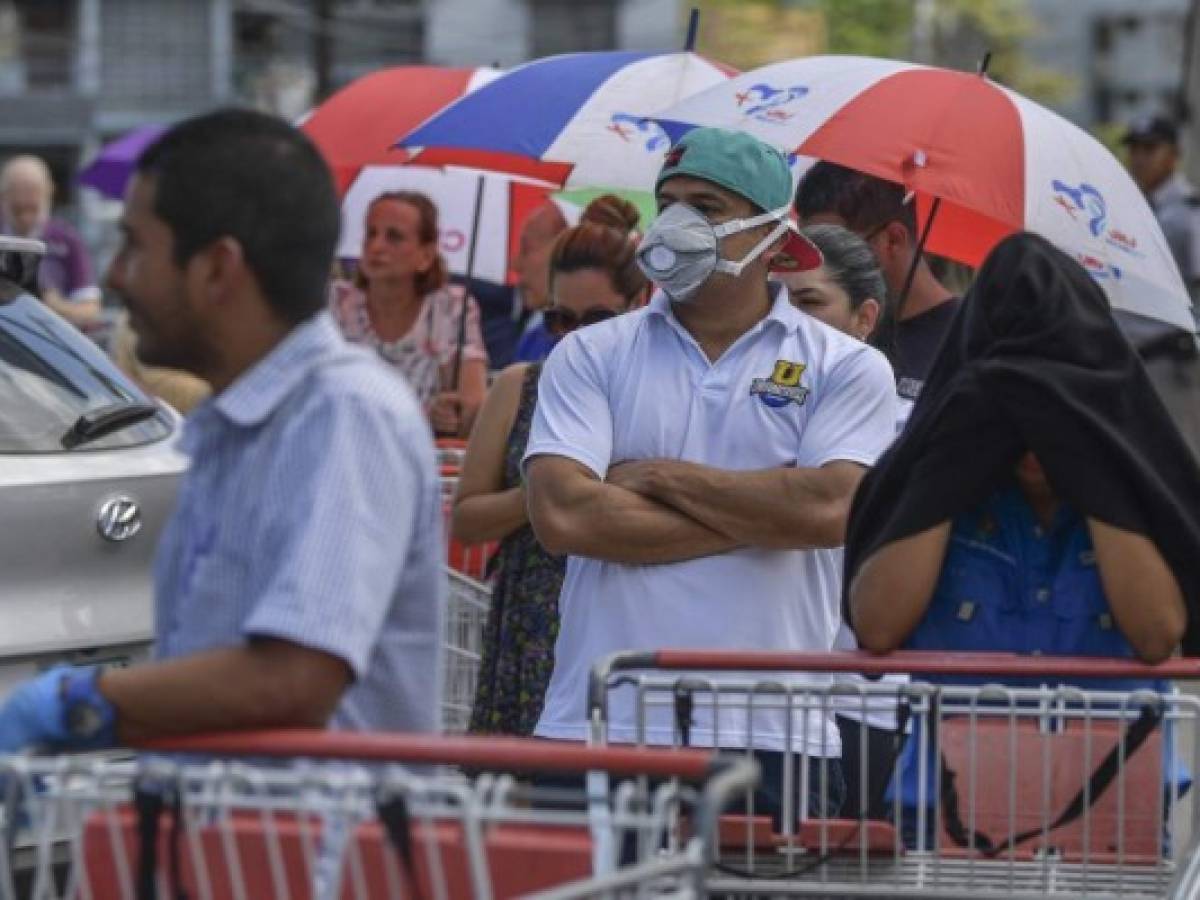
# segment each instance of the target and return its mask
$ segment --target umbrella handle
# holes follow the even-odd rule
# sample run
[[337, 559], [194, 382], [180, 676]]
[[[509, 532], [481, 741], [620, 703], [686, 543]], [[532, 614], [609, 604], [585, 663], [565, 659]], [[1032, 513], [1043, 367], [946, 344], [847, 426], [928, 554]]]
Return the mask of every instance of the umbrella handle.
[[924, 250], [941, 202], [941, 197], [934, 197], [929, 215], [922, 230], [904, 281], [902, 289], [894, 304], [888, 304], [885, 308], [884, 320], [878, 332], [879, 340], [876, 346], [885, 353], [889, 360], [895, 365], [898, 352], [898, 327], [905, 302], [911, 289], [917, 268], [923, 256]]
[[484, 175], [480, 174], [477, 179], [477, 183], [470, 240], [468, 251], [465, 278], [463, 307], [459, 318], [456, 350], [452, 369], [451, 388], [457, 391], [459, 387], [465, 343], [470, 299], [470, 285], [473, 275], [485, 181]]

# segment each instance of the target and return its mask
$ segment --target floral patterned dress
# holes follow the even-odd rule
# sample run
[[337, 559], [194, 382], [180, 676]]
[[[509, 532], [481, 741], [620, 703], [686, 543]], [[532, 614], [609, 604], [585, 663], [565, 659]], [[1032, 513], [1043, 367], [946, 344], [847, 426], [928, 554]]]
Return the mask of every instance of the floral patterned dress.
[[445, 286], [425, 295], [421, 311], [409, 332], [396, 340], [386, 341], [377, 335], [371, 322], [365, 292], [348, 282], [336, 282], [331, 290], [330, 307], [335, 320], [347, 340], [371, 347], [388, 363], [404, 375], [425, 409], [440, 389], [439, 378], [442, 369], [450, 370], [456, 355], [464, 301], [468, 306], [462, 360], [488, 359], [482, 335], [478, 303], [458, 286]]
[[[495, 576], [490, 613], [485, 627], [483, 653], [475, 702], [470, 723], [470, 732], [530, 736], [538, 720], [554, 663], [554, 649], [559, 627], [558, 599], [565, 572], [567, 558], [548, 554], [537, 541], [528, 523], [503, 539], [492, 562]], [[506, 446], [504, 489], [521, 485], [521, 460], [525, 450], [537, 400], [537, 385], [541, 370], [540, 363], [529, 366], [523, 382], [516, 418]]]

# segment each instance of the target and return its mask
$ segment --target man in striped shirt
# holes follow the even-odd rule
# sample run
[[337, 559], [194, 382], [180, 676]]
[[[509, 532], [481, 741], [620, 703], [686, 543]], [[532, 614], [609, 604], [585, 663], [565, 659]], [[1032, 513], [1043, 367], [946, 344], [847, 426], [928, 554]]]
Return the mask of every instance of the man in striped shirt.
[[60, 667], [21, 685], [0, 710], [0, 750], [26, 747], [93, 748], [175, 734], [225, 729], [312, 726], [381, 730], [433, 730], [439, 705], [440, 628], [443, 600], [440, 500], [431, 436], [411, 391], [368, 352], [346, 344], [324, 312], [326, 280], [338, 230], [338, 205], [329, 172], [312, 144], [289, 124], [261, 114], [227, 109], [180, 123], [144, 154], [131, 184], [121, 225], [125, 240], [108, 273], [109, 284], [125, 298], [144, 362], [188, 370], [210, 383], [214, 394], [187, 419], [182, 445], [193, 461], [159, 548], [155, 569], [157, 661], [125, 670]]

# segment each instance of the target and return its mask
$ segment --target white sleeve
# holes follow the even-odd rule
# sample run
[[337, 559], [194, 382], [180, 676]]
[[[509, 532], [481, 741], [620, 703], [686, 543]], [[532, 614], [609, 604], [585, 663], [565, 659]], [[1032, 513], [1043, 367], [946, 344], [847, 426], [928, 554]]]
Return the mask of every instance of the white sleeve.
[[864, 348], [864, 352], [853, 353], [836, 363], [802, 434], [798, 465], [815, 468], [834, 461], [849, 461], [871, 466], [895, 438], [897, 420], [895, 379], [890, 365], [880, 352]]
[[567, 457], [589, 468], [599, 478], [604, 479], [611, 462], [613, 439], [612, 415], [607, 393], [608, 373], [601, 354], [582, 340], [583, 335], [577, 332], [568, 336], [557, 345], [546, 362], [539, 380], [536, 410], [523, 462], [524, 467], [533, 456], [552, 455]]

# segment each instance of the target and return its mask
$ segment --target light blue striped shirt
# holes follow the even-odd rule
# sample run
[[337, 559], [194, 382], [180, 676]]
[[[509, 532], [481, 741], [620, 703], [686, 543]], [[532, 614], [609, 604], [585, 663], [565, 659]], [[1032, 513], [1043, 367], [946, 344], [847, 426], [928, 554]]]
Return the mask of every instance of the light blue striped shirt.
[[436, 730], [441, 696], [441, 628], [445, 599], [440, 491], [430, 430], [409, 387], [368, 351], [347, 344], [325, 313], [294, 329], [273, 351], [217, 396], [198, 407], [184, 424], [183, 447], [193, 461], [158, 549], [155, 572], [158, 657], [168, 658], [236, 644], [253, 635], [280, 638], [337, 656], [347, 663], [355, 676], [331, 721], [331, 727], [366, 730]]

